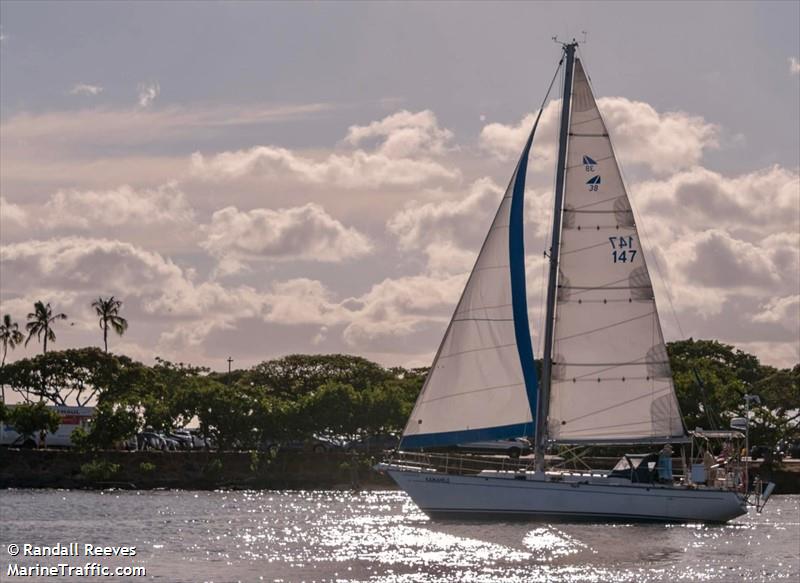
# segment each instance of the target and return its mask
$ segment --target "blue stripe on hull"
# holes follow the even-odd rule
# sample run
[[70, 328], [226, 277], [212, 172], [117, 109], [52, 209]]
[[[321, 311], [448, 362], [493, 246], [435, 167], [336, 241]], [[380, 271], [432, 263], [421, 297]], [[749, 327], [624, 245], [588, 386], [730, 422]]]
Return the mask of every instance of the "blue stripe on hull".
[[533, 423], [522, 423], [495, 427], [445, 432], [404, 436], [402, 442], [402, 448], [414, 449], [437, 447], [480, 441], [491, 441], [530, 435], [533, 428]]

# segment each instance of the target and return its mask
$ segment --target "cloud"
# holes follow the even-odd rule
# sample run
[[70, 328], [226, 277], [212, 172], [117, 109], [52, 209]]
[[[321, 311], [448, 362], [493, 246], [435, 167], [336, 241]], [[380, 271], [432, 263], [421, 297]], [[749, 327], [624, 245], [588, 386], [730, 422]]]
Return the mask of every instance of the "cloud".
[[309, 324], [318, 324], [325, 327], [346, 321], [347, 317], [347, 309], [333, 299], [333, 294], [321, 282], [307, 278], [298, 278], [274, 283], [265, 297], [268, 307], [264, 318], [269, 322], [292, 325]]
[[800, 329], [800, 294], [781, 297], [777, 297], [770, 300], [762, 306], [761, 311], [752, 319], [756, 322], [759, 322], [779, 325], [795, 333]]
[[[505, 191], [491, 179], [484, 177], [473, 181], [466, 193], [435, 191], [437, 200], [426, 202], [410, 201], [406, 207], [389, 218], [386, 225], [387, 231], [396, 237], [401, 249], [405, 251], [422, 251], [427, 257], [427, 267], [430, 273], [463, 273], [470, 270]], [[528, 187], [526, 191], [526, 230], [538, 237], [544, 237], [550, 228], [551, 196], [547, 193]]]
[[[429, 364], [513, 169], [485, 152], [515, 160], [530, 123], [485, 125], [477, 148], [456, 140], [431, 111], [400, 111], [368, 123], [351, 125], [334, 147], [301, 151], [273, 144], [180, 156], [187, 144], [225, 131], [225, 144], [238, 128], [321, 115], [329, 106], [312, 104], [293, 106], [193, 106], [120, 110], [104, 108], [12, 116], [3, 120], [2, 273], [2, 309], [25, 315], [34, 299], [52, 299], [77, 324], [59, 332], [59, 345], [81, 345], [99, 340], [88, 302], [101, 292], [121, 295], [133, 326], [124, 339], [126, 349], [209, 365], [231, 350], [239, 366], [289, 350], [351, 351], [397, 364], [413, 354], [416, 363]], [[697, 166], [704, 153], [716, 146], [718, 128], [686, 113], [663, 113], [638, 102], [614, 98], [600, 101], [622, 159], [635, 161], [649, 179], [630, 184], [642, 228], [648, 232], [644, 250], [652, 273], [658, 257], [687, 336], [713, 337], [755, 350], [768, 363], [792, 364], [796, 341], [800, 247], [800, 177], [797, 169], [774, 166], [732, 176]], [[542, 257], [552, 209], [551, 189], [541, 179], [526, 195], [527, 275], [532, 332], [536, 338], [546, 260]], [[554, 142], [542, 131], [534, 164], [552, 163]], [[669, 337], [674, 338], [665, 291], [653, 272], [662, 318]], [[550, 103], [542, 122], [555, 134], [559, 105]], [[155, 142], [159, 151], [140, 160], [134, 157]], [[186, 237], [177, 245], [165, 244], [165, 237], [178, 233]], [[350, 260], [346, 274], [336, 263]]]
[[185, 279], [185, 274], [178, 266], [158, 253], [147, 251], [128, 243], [113, 240], [76, 237], [67, 237], [47, 240], [32, 240], [2, 246], [0, 250], [0, 261], [7, 273], [13, 273], [14, 277], [4, 281], [4, 291], [11, 294], [20, 294], [30, 289], [51, 289], [71, 292], [112, 293], [123, 295], [138, 295], [161, 294], [164, 289]]
[[244, 285], [229, 286], [219, 281], [195, 281], [192, 271], [181, 267], [167, 257], [124, 242], [107, 239], [68, 237], [2, 246], [0, 260], [5, 273], [14, 273], [14, 278], [3, 284], [3, 310], [23, 313], [35, 299], [44, 298], [57, 304], [90, 337], [94, 320], [87, 306], [99, 294], [114, 294], [125, 301], [125, 315], [145, 333], [138, 343], [168, 355], [199, 351], [213, 331], [234, 330], [243, 322], [255, 320], [279, 326], [313, 326], [317, 334], [329, 335], [336, 329], [343, 346], [370, 351], [376, 341], [384, 341], [390, 346], [423, 331], [433, 330], [437, 336], [448, 319], [465, 279], [465, 274], [442, 276], [414, 276], [384, 279], [359, 296], [340, 299], [320, 282], [309, 278], [299, 278], [273, 282], [265, 291]]
[[347, 143], [356, 146], [372, 138], [384, 139], [379, 147], [378, 152], [392, 158], [407, 157], [422, 153], [436, 155], [443, 155], [448, 149], [448, 145], [453, 137], [452, 131], [440, 127], [434, 114], [430, 110], [426, 110], [414, 113], [404, 110], [378, 121], [374, 121], [366, 126], [351, 126], [345, 139]]
[[684, 277], [703, 285], [707, 288], [719, 288], [729, 291], [739, 288], [750, 289], [771, 288], [780, 282], [781, 276], [772, 259], [769, 250], [751, 243], [734, 238], [726, 232], [714, 229], [705, 232], [693, 239], [689, 240], [693, 257], [686, 262], [683, 271]]
[[800, 74], [800, 60], [796, 57], [790, 57], [788, 60], [789, 64], [789, 68], [790, 74], [795, 75]]
[[56, 149], [61, 153], [63, 147], [70, 153], [78, 146], [96, 146], [150, 144], [154, 142], [195, 136], [199, 132], [251, 126], [296, 120], [319, 114], [330, 109], [326, 104], [279, 105], [249, 104], [236, 106], [195, 104], [153, 109], [119, 109], [97, 108], [39, 113], [18, 113], [2, 121], [2, 138], [4, 145], [4, 156], [8, 156], [11, 148], [26, 144], [40, 154], [44, 150]]
[[160, 86], [158, 82], [143, 82], [138, 85], [138, 107], [145, 108], [149, 107], [160, 93]]
[[800, 172], [775, 165], [768, 168], [732, 177], [698, 167], [678, 173], [663, 181], [654, 180], [637, 183], [630, 187], [636, 201], [644, 205], [647, 210], [662, 217], [666, 214], [694, 229], [707, 228], [712, 225], [752, 231], [755, 236], [761, 237], [765, 226], [797, 233], [800, 229]]
[[416, 185], [434, 180], [455, 180], [459, 174], [432, 160], [403, 158], [393, 159], [381, 154], [374, 154], [359, 150], [346, 154], [332, 154], [320, 160], [296, 154], [287, 149], [268, 146], [260, 146], [245, 150], [224, 152], [208, 158], [199, 153], [192, 155], [192, 169], [194, 174], [202, 179], [219, 180], [255, 175], [265, 178], [278, 178], [283, 174], [311, 184], [332, 184], [340, 187], [351, 188]]
[[72, 95], [96, 96], [103, 92], [104, 88], [100, 86], [88, 84], [81, 83], [77, 83], [70, 89], [69, 93]]
[[[697, 167], [676, 174], [665, 180], [652, 180], [633, 184], [631, 188], [641, 213], [637, 223], [644, 238], [645, 251], [654, 281], [662, 315], [668, 314], [668, 293], [685, 328], [686, 335], [712, 337], [735, 343], [745, 338], [755, 346], [777, 341], [776, 334], [796, 321], [789, 315], [796, 295], [800, 284], [800, 177], [797, 171], [774, 166], [760, 170], [731, 177]], [[664, 272], [667, 289], [656, 275], [658, 265]], [[770, 356], [766, 362], [778, 362]]]
[[223, 152], [207, 157], [198, 152], [192, 155], [192, 172], [200, 178], [208, 180], [223, 180], [251, 176], [274, 179], [287, 177], [313, 184], [334, 185], [347, 188], [418, 185], [430, 181], [451, 181], [460, 178], [459, 171], [447, 168], [433, 157], [445, 151], [445, 146], [451, 135], [448, 130], [440, 129], [433, 114], [427, 111], [414, 114], [403, 111], [366, 126], [351, 126], [344, 141], [354, 146], [375, 137], [379, 139], [372, 150], [361, 149], [338, 151], [319, 157], [299, 154], [288, 149], [274, 146], [257, 146], [249, 149]]
[[98, 294], [112, 294], [125, 300], [126, 313], [131, 319], [149, 324], [150, 346], [153, 342], [153, 333], [160, 325], [175, 326], [179, 324], [195, 329], [229, 325], [241, 318], [263, 316], [266, 296], [248, 286], [226, 287], [214, 281], [196, 282], [194, 271], [180, 266], [164, 255], [119, 240], [78, 237], [64, 237], [46, 240], [33, 240], [0, 247], [0, 264], [5, 272], [15, 275], [3, 281], [4, 309], [8, 309], [9, 302], [31, 304], [34, 299], [60, 297], [60, 305], [71, 310], [83, 310], [86, 317], [91, 315], [85, 310]]
[[[719, 128], [700, 117], [681, 112], [659, 113], [649, 104], [620, 97], [603, 97], [597, 101], [618, 155], [627, 164], [637, 164], [645, 166], [657, 174], [667, 174], [695, 165], [700, 161], [705, 150], [718, 147]], [[518, 156], [535, 120], [535, 113], [524, 116], [515, 126], [496, 123], [487, 124], [481, 131], [480, 144], [485, 150], [503, 159], [512, 159]], [[544, 108], [532, 154], [533, 164], [538, 168], [553, 164], [555, 160], [557, 132], [556, 128], [560, 113], [560, 100], [553, 100]]]
[[190, 206], [185, 194], [178, 188], [176, 183], [170, 183], [154, 189], [143, 189], [137, 190], [126, 184], [111, 190], [59, 190], [45, 204], [41, 214], [41, 222], [49, 229], [64, 227], [85, 230], [95, 229], [99, 227], [119, 227], [125, 225], [140, 227], [155, 225], [163, 227], [169, 225], [175, 228], [191, 228], [194, 220], [194, 212]]
[[410, 335], [421, 330], [425, 325], [435, 324], [443, 329], [447, 322], [466, 280], [466, 273], [441, 277], [421, 275], [384, 280], [375, 285], [365, 294], [348, 302], [351, 307], [350, 322], [343, 331], [343, 338], [349, 345], [364, 347], [374, 340], [384, 338], [398, 338]]
[[14, 229], [23, 228], [28, 225], [29, 219], [28, 214], [22, 206], [12, 203], [0, 194], [0, 221], [2, 225], [1, 230], [4, 234], [7, 228], [9, 230]]
[[372, 246], [367, 237], [352, 228], [348, 228], [327, 213], [320, 205], [310, 203], [303, 206], [279, 210], [257, 209], [249, 211], [240, 211], [235, 207], [228, 207], [217, 211], [213, 214], [206, 239], [201, 245], [220, 261], [220, 271], [225, 274], [241, 270], [245, 263], [256, 260], [337, 262], [362, 256], [371, 252]]
[[387, 223], [387, 230], [397, 237], [402, 249], [421, 249], [433, 243], [451, 241], [459, 245], [480, 243], [487, 230], [491, 214], [498, 206], [503, 195], [503, 190], [489, 178], [482, 178], [473, 183], [465, 196], [459, 199], [452, 195], [441, 201], [424, 203], [410, 202], [405, 209], [392, 216]]
[[152, 187], [189, 175], [191, 159], [185, 154], [188, 143], [192, 149], [205, 141], [213, 143], [242, 131], [262, 131], [271, 124], [319, 116], [330, 109], [326, 104], [278, 105], [261, 104], [225, 105], [191, 104], [179, 106], [123, 109], [102, 107], [40, 113], [20, 113], [0, 119], [0, 154], [2, 158], [3, 192], [9, 195], [41, 198], [41, 192], [50, 192], [67, 187], [104, 190], [122, 183]]

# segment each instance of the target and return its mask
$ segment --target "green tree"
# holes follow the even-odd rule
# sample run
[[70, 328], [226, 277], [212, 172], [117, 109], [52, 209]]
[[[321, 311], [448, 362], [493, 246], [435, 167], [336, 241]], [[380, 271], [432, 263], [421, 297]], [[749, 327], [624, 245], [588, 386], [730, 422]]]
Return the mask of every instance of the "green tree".
[[791, 370], [785, 369], [780, 370], [761, 364], [756, 356], [714, 340], [697, 340], [691, 339], [669, 343], [668, 348], [676, 391], [687, 429], [698, 427], [727, 429], [732, 417], [741, 417], [745, 415], [744, 394], [757, 394], [761, 399], [761, 405], [751, 408], [750, 434], [752, 443], [772, 444], [784, 437], [790, 437], [797, 433], [798, 410], [800, 406], [800, 364]]
[[258, 446], [263, 437], [263, 425], [264, 413], [256, 390], [239, 387], [231, 387], [207, 378], [202, 378], [193, 384], [197, 406], [196, 414], [199, 421], [201, 433], [207, 438], [211, 438], [216, 443], [219, 450], [238, 449], [248, 449]]
[[[1, 369], [5, 364], [7, 354], [9, 347], [13, 350], [23, 341], [24, 335], [20, 332], [18, 323], [14, 322], [9, 314], [4, 314], [0, 326], [0, 342], [2, 342], [2, 360], [0, 364]], [[5, 386], [3, 383], [0, 387], [2, 402], [5, 403]]]
[[305, 437], [309, 431], [309, 425], [306, 421], [300, 403], [271, 395], [264, 395], [259, 398], [254, 409], [253, 421], [254, 425], [254, 432], [258, 437], [258, 445], [265, 441], [293, 439]]
[[362, 432], [366, 434], [393, 433], [401, 431], [405, 425], [412, 410], [422, 383], [422, 379], [412, 378], [392, 379], [363, 393], [362, 410], [364, 415], [359, 424]]
[[[762, 442], [770, 443], [779, 439], [795, 440], [800, 438], [800, 363], [791, 368], [778, 370], [766, 366], [767, 374], [753, 384], [752, 392], [760, 397], [762, 405], [755, 410], [758, 421], [753, 439], [758, 440], [760, 436]], [[759, 425], [764, 428], [764, 437], [759, 435]]]
[[[0, 382], [20, 393], [27, 402], [31, 394], [58, 405], [73, 405], [84, 406], [93, 400], [116, 402], [126, 402], [134, 395], [147, 367], [124, 356], [107, 354], [96, 346], [62, 351], [52, 351], [27, 359], [21, 359], [0, 368]], [[47, 375], [42, 374], [46, 369]]]
[[76, 446], [86, 450], [110, 449], [115, 447], [120, 443], [135, 435], [139, 429], [139, 419], [135, 412], [123, 406], [115, 406], [108, 403], [103, 403], [97, 407], [92, 417], [88, 431], [74, 432], [72, 439]]
[[350, 385], [334, 381], [330, 381], [314, 391], [304, 396], [300, 402], [301, 416], [308, 434], [317, 432], [347, 436], [351, 438], [359, 434], [364, 417], [364, 397]]
[[60, 424], [60, 417], [57, 412], [49, 408], [42, 402], [31, 404], [21, 404], [17, 405], [10, 410], [9, 419], [9, 424], [13, 426], [15, 431], [26, 438], [35, 438], [36, 434], [43, 431], [54, 433], [58, 428]]
[[105, 299], [101, 296], [90, 305], [95, 309], [96, 314], [99, 318], [99, 325], [103, 332], [104, 349], [107, 354], [108, 350], [108, 335], [109, 327], [120, 336], [124, 334], [128, 328], [128, 324], [127, 320], [119, 315], [120, 310], [122, 306], [122, 301], [117, 299], [113, 295]]
[[182, 363], [177, 364], [158, 358], [155, 365], [145, 369], [134, 390], [134, 399], [142, 409], [145, 425], [157, 430], [168, 431], [175, 427], [184, 427], [197, 413], [203, 386], [212, 380], [207, 377], [208, 369], [186, 365]]
[[361, 357], [340, 354], [324, 355], [302, 355], [296, 354], [261, 363], [249, 371], [237, 382], [241, 386], [261, 386], [278, 395], [297, 398], [310, 393], [322, 385], [330, 381], [348, 384], [358, 391], [393, 377], [393, 373], [377, 364]]
[[0, 362], [0, 366], [4, 365], [7, 355], [8, 349], [14, 350], [18, 344], [19, 344], [24, 340], [24, 336], [20, 330], [18, 323], [14, 322], [9, 314], [4, 314], [0, 326], [0, 342], [2, 342], [2, 347], [3, 351], [2, 356], [2, 362]]
[[66, 320], [67, 316], [63, 313], [54, 314], [52, 309], [49, 303], [45, 304], [41, 301], [37, 301], [34, 305], [34, 312], [27, 314], [28, 323], [25, 325], [28, 332], [28, 337], [25, 342], [26, 346], [34, 335], [37, 337], [37, 341], [43, 341], [43, 354], [47, 354], [47, 347], [48, 341], [55, 342], [56, 338], [53, 328], [53, 324], [58, 320]]

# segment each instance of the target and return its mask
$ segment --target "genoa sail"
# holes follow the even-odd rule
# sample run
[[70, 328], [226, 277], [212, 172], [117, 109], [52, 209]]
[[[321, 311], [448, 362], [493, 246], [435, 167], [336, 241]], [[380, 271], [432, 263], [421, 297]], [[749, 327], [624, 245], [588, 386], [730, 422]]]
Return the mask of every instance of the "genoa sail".
[[671, 370], [657, 312], [653, 289], [631, 207], [608, 134], [580, 60], [575, 62], [569, 131], [554, 331], [548, 433], [549, 439], [561, 443], [653, 441], [684, 436], [684, 430], [673, 384]]
[[403, 434], [401, 447], [408, 449], [438, 447], [481, 440], [493, 440], [532, 435], [538, 389], [529, 329], [525, 279], [523, 224], [524, 189], [528, 155], [533, 138], [532, 132], [499, 207]]

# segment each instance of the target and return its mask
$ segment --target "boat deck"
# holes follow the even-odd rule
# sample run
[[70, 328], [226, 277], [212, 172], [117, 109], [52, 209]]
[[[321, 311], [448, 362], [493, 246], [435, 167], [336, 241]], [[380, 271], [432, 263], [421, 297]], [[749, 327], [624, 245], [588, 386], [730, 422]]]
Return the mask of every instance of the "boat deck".
[[533, 460], [529, 458], [511, 458], [504, 456], [495, 456], [441, 453], [399, 452], [385, 464], [399, 470], [453, 476], [475, 476], [498, 479], [557, 482], [598, 485], [638, 485], [646, 487], [653, 487], [683, 489], [694, 489], [742, 492], [741, 481], [736, 478], [735, 472], [721, 475], [712, 484], [694, 483], [684, 474], [675, 474], [672, 482], [660, 482], [656, 480], [644, 482], [633, 480], [627, 477], [611, 476], [611, 470], [599, 469], [558, 467], [558, 463], [565, 463], [559, 458], [553, 458], [551, 466], [544, 474], [536, 474], [533, 467]]

